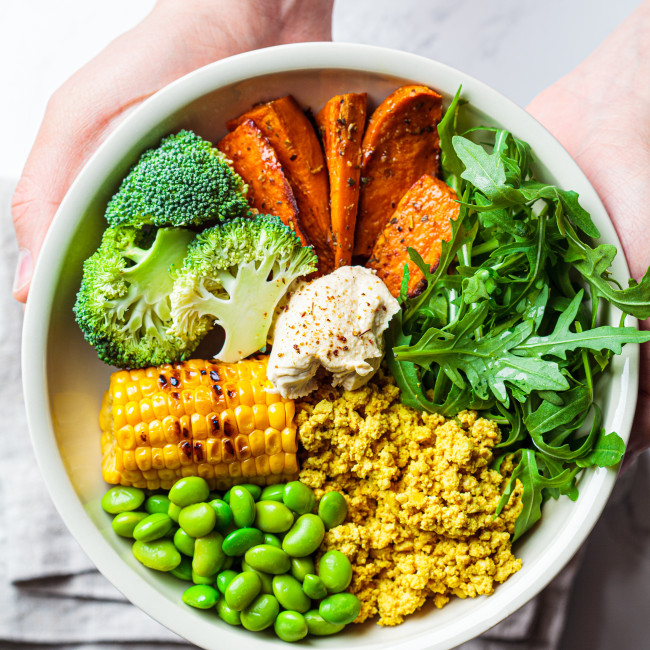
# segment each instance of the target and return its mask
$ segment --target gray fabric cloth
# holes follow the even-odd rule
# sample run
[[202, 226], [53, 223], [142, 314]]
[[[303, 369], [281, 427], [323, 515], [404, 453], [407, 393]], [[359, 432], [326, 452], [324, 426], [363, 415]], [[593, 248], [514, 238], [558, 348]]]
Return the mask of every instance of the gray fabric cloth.
[[[98, 572], [66, 529], [48, 496], [29, 442], [23, 403], [19, 361], [22, 317], [22, 306], [12, 300], [10, 289], [16, 260], [16, 247], [9, 217], [9, 204], [12, 187], [10, 183], [0, 181], [0, 359], [4, 374], [4, 413], [3, 438], [6, 447], [0, 457], [0, 645], [4, 649], [37, 649], [51, 646], [79, 648], [83, 650], [117, 650], [122, 648], [171, 650], [185, 644], [182, 640], [134, 607]], [[465, 650], [495, 650], [499, 648], [555, 650], [561, 635], [571, 586], [579, 561], [579, 555], [546, 589], [540, 596], [479, 638], [461, 646]]]

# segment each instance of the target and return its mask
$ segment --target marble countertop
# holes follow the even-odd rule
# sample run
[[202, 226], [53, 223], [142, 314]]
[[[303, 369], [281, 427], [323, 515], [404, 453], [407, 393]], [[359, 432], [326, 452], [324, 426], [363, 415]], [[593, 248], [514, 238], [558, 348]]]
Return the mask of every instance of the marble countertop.
[[[540, 3], [527, 0], [501, 0], [497, 2], [425, 0], [336, 0], [334, 17], [334, 40], [369, 43], [411, 51], [443, 61], [490, 84], [524, 107], [537, 93], [578, 64], [615, 26], [639, 4], [639, 0], [549, 0]], [[81, 65], [103, 48], [106, 43], [144, 17], [154, 3], [150, 0], [113, 0], [109, 3], [89, 0], [24, 0], [0, 3], [0, 85], [1, 89], [0, 118], [3, 125], [3, 145], [0, 151], [0, 178], [17, 179], [35, 136], [50, 94]], [[615, 647], [634, 650], [647, 646], [648, 621], [647, 608], [650, 598], [650, 523], [645, 499], [627, 498], [611, 505], [592, 535], [571, 602], [568, 627], [564, 636], [563, 647], [603, 650]], [[646, 474], [626, 480], [637, 481], [635, 494], [648, 495], [650, 488]], [[634, 549], [628, 553], [615, 553], [620, 548]]]

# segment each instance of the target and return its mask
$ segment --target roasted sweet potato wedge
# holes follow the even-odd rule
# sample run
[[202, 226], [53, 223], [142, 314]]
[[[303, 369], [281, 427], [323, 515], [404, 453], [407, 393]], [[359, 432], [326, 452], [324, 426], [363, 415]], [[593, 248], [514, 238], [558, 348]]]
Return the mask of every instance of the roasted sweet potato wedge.
[[415, 249], [432, 268], [436, 267], [440, 258], [442, 241], [451, 238], [451, 220], [455, 220], [459, 214], [459, 206], [455, 192], [444, 182], [427, 174], [418, 179], [400, 200], [394, 212], [376, 242], [366, 266], [375, 270], [395, 297], [399, 296], [404, 265], [408, 262], [409, 272], [408, 296], [417, 295], [425, 281], [422, 273], [410, 259], [408, 252], [409, 247]]
[[255, 107], [226, 124], [231, 131], [247, 120], [252, 120], [268, 139], [274, 150], [295, 196], [299, 211], [299, 220], [319, 258], [319, 272], [328, 274], [333, 268], [334, 262], [329, 205], [328, 176], [321, 144], [314, 128], [309, 120], [293, 97], [286, 96]]
[[331, 226], [334, 251], [334, 268], [351, 264], [354, 243], [354, 237], [359, 195], [359, 184], [361, 172], [361, 144], [365, 125], [367, 97], [366, 93], [348, 93], [331, 98], [316, 117], [323, 142], [329, 178]]
[[360, 195], [355, 237], [355, 254], [365, 256], [369, 255], [377, 238], [394, 211], [400, 199], [416, 180], [424, 174], [437, 175], [439, 165], [439, 139], [436, 127], [441, 118], [442, 111], [441, 96], [432, 89], [417, 85], [410, 85], [399, 88], [386, 98], [371, 116], [362, 142], [362, 165]]
[[246, 120], [217, 143], [217, 147], [232, 161], [233, 167], [248, 186], [247, 196], [250, 206], [263, 213], [279, 216], [284, 224], [292, 227], [304, 245], [308, 245], [309, 241], [299, 221], [297, 204], [292, 190], [286, 178], [275, 151], [266, 137], [252, 120]]

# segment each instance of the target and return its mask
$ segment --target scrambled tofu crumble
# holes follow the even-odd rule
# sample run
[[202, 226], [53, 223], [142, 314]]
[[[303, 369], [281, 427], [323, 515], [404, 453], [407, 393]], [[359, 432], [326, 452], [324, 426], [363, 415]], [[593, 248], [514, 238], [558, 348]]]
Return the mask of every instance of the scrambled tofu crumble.
[[323, 548], [343, 551], [353, 563], [353, 577], [350, 589], [363, 603], [356, 624], [378, 615], [380, 625], [397, 625], [431, 598], [436, 607], [444, 606], [453, 595], [463, 598], [487, 595], [521, 567], [521, 561], [512, 554], [510, 536], [522, 507], [520, 482], [499, 517], [493, 517], [505, 480], [501, 474], [489, 468], [493, 449], [501, 438], [497, 425], [466, 410], [452, 419], [420, 412], [401, 404], [394, 380], [380, 372], [371, 383], [353, 392], [324, 387], [297, 404], [298, 431], [305, 452], [299, 479], [314, 488], [318, 497], [328, 490], [340, 490], [349, 505], [347, 522], [327, 532]]

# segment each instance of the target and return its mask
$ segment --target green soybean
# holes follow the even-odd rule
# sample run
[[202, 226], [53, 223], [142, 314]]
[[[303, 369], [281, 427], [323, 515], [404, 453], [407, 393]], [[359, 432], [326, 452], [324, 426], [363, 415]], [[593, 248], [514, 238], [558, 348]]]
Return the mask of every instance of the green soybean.
[[282, 607], [287, 610], [293, 610], [302, 613], [307, 612], [311, 606], [311, 600], [305, 593], [299, 581], [289, 574], [277, 575], [273, 578], [272, 584], [273, 593]]
[[259, 500], [270, 500], [278, 502], [283, 502], [283, 498], [285, 485], [283, 484], [275, 484], [267, 486], [262, 490]]
[[115, 486], [107, 491], [103, 496], [101, 500], [101, 506], [103, 510], [110, 514], [117, 514], [128, 511], [136, 511], [144, 502], [145, 498], [145, 494], [143, 490], [137, 488], [120, 486]]
[[327, 589], [321, 578], [313, 574], [309, 574], [305, 576], [303, 584], [303, 590], [307, 596], [313, 599], [318, 600], [325, 598], [327, 595]]
[[226, 589], [224, 596], [229, 607], [238, 611], [242, 610], [250, 604], [257, 596], [260, 592], [262, 586], [259, 576], [255, 573], [246, 571], [239, 574], [231, 581]]
[[171, 502], [170, 503], [168, 510], [168, 514], [173, 521], [177, 523], [178, 523], [179, 516], [182, 509], [181, 507]]
[[215, 581], [215, 575], [209, 576], [202, 576], [198, 574], [192, 569], [191, 575], [191, 579], [194, 584], [201, 585], [213, 585]]
[[171, 570], [170, 574], [179, 579], [185, 581], [192, 582], [192, 571], [191, 560], [187, 557], [182, 556], [180, 564], [176, 568]]
[[192, 565], [193, 569], [198, 575], [205, 576], [213, 576], [223, 569], [226, 557], [222, 549], [223, 537], [219, 532], [214, 531], [207, 535], [195, 539], [195, 550]]
[[304, 617], [308, 627], [309, 634], [316, 636], [325, 636], [335, 634], [343, 629], [346, 626], [342, 625], [333, 624], [327, 621], [319, 614], [318, 610], [311, 610], [304, 615]]
[[250, 571], [256, 573], [259, 577], [261, 581], [262, 586], [261, 593], [273, 594], [273, 587], [272, 582], [273, 576], [267, 573], [257, 570], [252, 567], [244, 560], [242, 560], [241, 565], [242, 571]]
[[290, 509], [285, 504], [270, 500], [268, 501], [260, 501], [255, 504], [255, 513], [254, 526], [267, 533], [283, 533], [290, 529], [294, 522], [294, 517]]
[[178, 523], [191, 537], [201, 537], [210, 533], [214, 528], [216, 521], [216, 514], [214, 510], [208, 503], [200, 502], [183, 507], [179, 514]]
[[135, 541], [133, 545], [133, 553], [137, 560], [147, 567], [155, 570], [167, 572], [176, 568], [181, 563], [181, 556], [171, 540], [165, 539], [160, 539], [151, 542]]
[[229, 504], [230, 502], [231, 489], [228, 489], [223, 496], [223, 500], [227, 503]]
[[315, 496], [313, 492], [310, 488], [299, 481], [292, 481], [285, 485], [283, 496], [283, 501], [286, 506], [300, 515], [311, 513], [315, 506], [316, 502]]
[[147, 512], [133, 511], [127, 511], [115, 515], [112, 521], [112, 528], [115, 533], [123, 537], [133, 538], [133, 532], [137, 524], [148, 516]]
[[216, 518], [215, 528], [220, 532], [224, 532], [233, 522], [233, 515], [230, 506], [224, 501], [220, 499], [213, 499], [208, 504], [215, 510]]
[[178, 528], [175, 533], [173, 540], [174, 544], [179, 551], [183, 554], [190, 557], [194, 555], [195, 545], [196, 539], [189, 535], [181, 528]]
[[256, 511], [255, 506], [255, 502], [250, 492], [245, 488], [241, 486], [234, 486], [230, 492], [230, 507], [232, 511], [234, 523], [237, 528], [249, 527], [253, 525], [255, 518]]
[[222, 571], [217, 575], [216, 584], [219, 591], [224, 594], [227, 587], [238, 574], [237, 572], [233, 570], [228, 569]]
[[170, 502], [169, 498], [165, 495], [160, 494], [156, 494], [148, 497], [145, 502], [145, 509], [149, 514], [158, 513], [158, 512], [167, 514]]
[[250, 605], [241, 611], [241, 622], [243, 627], [251, 631], [260, 631], [272, 626], [279, 613], [280, 609], [278, 601], [273, 595], [267, 594], [262, 594], [256, 598]]
[[219, 596], [219, 592], [213, 587], [206, 585], [193, 585], [185, 590], [182, 595], [182, 601], [186, 604], [199, 609], [210, 609], [216, 606]]
[[241, 625], [240, 612], [229, 607], [224, 598], [222, 598], [217, 602], [216, 609], [218, 616], [227, 623], [231, 625], [236, 626]]
[[318, 610], [323, 619], [335, 625], [344, 625], [350, 623], [356, 619], [359, 614], [361, 607], [361, 603], [357, 596], [349, 593], [337, 593], [326, 598], [321, 601]]
[[249, 565], [258, 570], [269, 574], [278, 575], [288, 572], [291, 564], [289, 555], [283, 550], [267, 544], [261, 544], [248, 549], [245, 554], [245, 560]]
[[266, 544], [277, 547], [277, 548], [281, 548], [281, 542], [279, 538], [275, 535], [270, 533], [265, 533], [263, 537], [263, 543]]
[[304, 557], [313, 553], [317, 550], [323, 540], [325, 534], [325, 530], [323, 522], [319, 516], [312, 514], [304, 514], [298, 518], [292, 527], [286, 534], [283, 540], [282, 545], [283, 550], [293, 557]]
[[263, 533], [257, 529], [248, 527], [234, 530], [225, 537], [223, 544], [223, 550], [226, 555], [235, 557], [242, 556], [249, 548], [264, 543], [264, 538]]
[[331, 529], [343, 523], [347, 515], [347, 503], [344, 497], [337, 491], [326, 492], [321, 499], [318, 506], [318, 514], [324, 522], [326, 529]]
[[133, 536], [136, 540], [148, 542], [164, 537], [172, 530], [174, 523], [167, 513], [154, 513], [149, 515], [135, 526], [133, 532]]
[[352, 577], [352, 566], [348, 558], [341, 552], [337, 550], [330, 550], [323, 554], [319, 560], [318, 569], [318, 573], [329, 593], [336, 593], [344, 591], [350, 584]]
[[282, 640], [288, 642], [295, 642], [305, 637], [308, 633], [308, 627], [304, 616], [300, 613], [296, 611], [281, 611], [276, 618], [274, 624], [274, 630], [277, 636]]
[[197, 503], [205, 501], [209, 497], [210, 491], [209, 486], [206, 480], [200, 477], [194, 476], [182, 478], [175, 482], [168, 494], [170, 501], [181, 507], [185, 507]]
[[291, 557], [291, 573], [298, 581], [303, 582], [307, 574], [315, 574], [316, 572], [313, 558], [309, 556], [296, 558], [297, 557]]
[[251, 495], [255, 501], [259, 500], [261, 496], [262, 491], [262, 487], [258, 485], [252, 484], [241, 484], [239, 487], [245, 488]]

